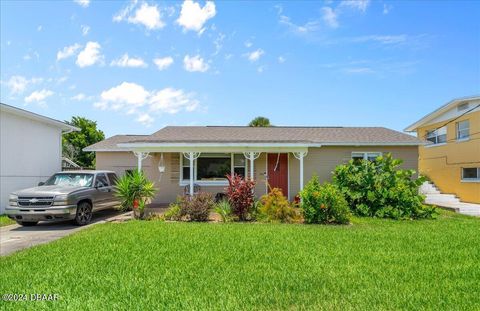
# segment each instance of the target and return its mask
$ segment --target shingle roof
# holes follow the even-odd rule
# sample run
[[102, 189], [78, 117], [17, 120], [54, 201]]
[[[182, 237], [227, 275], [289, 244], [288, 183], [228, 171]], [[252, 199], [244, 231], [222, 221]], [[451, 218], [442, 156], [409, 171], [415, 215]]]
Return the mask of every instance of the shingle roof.
[[270, 127], [266, 128], [238, 126], [168, 126], [150, 135], [117, 135], [106, 140], [85, 148], [86, 152], [102, 149], [121, 149], [115, 144], [124, 143], [243, 143], [286, 143], [311, 144], [348, 145], [422, 145], [423, 141], [413, 136], [382, 127]]
[[120, 151], [124, 148], [120, 148], [116, 145], [120, 143], [125, 143], [139, 139], [145, 138], [145, 137], [149, 135], [116, 135], [91, 145], [84, 148], [83, 151], [105, 151], [110, 150], [114, 151], [116, 150]]
[[420, 144], [423, 142], [413, 136], [382, 127], [268, 127], [224, 126], [168, 126], [151, 135], [141, 138], [135, 141], [144, 142], [159, 143], [163, 142], [178, 143], [178, 142], [185, 143], [209, 143], [228, 142], [233, 143], [237, 142], [266, 143], [338, 143], [405, 143], [409, 144], [416, 143]]

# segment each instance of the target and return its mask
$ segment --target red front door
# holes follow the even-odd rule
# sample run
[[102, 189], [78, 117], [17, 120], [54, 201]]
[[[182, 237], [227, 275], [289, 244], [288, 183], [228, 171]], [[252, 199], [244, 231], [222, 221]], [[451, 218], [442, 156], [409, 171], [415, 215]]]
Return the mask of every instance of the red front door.
[[268, 182], [271, 188], [280, 188], [285, 196], [288, 197], [288, 153], [269, 153], [267, 156], [267, 166]]

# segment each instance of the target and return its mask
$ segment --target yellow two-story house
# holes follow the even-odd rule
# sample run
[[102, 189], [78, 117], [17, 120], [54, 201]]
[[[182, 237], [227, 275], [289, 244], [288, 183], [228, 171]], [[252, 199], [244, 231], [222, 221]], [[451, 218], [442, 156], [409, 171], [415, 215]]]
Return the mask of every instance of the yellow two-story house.
[[416, 132], [418, 137], [427, 141], [426, 145], [419, 147], [419, 168], [420, 174], [428, 177], [437, 187], [443, 193], [455, 194], [461, 201], [473, 203], [480, 203], [480, 95], [471, 97], [455, 99], [417, 121], [404, 130], [410, 132]]

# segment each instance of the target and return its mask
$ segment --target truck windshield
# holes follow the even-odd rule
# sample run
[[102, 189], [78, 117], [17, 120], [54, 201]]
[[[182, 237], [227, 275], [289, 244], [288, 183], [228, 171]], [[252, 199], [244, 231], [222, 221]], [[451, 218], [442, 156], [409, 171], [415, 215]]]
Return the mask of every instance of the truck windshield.
[[44, 185], [48, 185], [69, 186], [78, 186], [91, 187], [93, 180], [93, 174], [73, 173], [60, 173], [54, 175], [47, 180]]

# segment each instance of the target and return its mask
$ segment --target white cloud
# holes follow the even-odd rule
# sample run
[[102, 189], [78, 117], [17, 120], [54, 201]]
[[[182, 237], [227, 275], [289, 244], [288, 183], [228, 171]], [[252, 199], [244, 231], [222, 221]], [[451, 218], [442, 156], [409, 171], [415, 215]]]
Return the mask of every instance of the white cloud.
[[185, 0], [182, 5], [182, 6], [179, 18], [177, 19], [177, 23], [183, 27], [184, 31], [192, 30], [197, 32], [201, 34], [204, 30], [204, 27], [203, 27], [207, 20], [213, 18], [216, 14], [216, 10], [214, 2], [207, 0], [203, 8], [200, 5], [200, 4], [191, 0]]
[[112, 61], [110, 65], [112, 66], [125, 67], [129, 67], [138, 68], [143, 67], [143, 68], [147, 67], [147, 65], [142, 58], [129, 57], [127, 53], [118, 59]]
[[339, 25], [337, 18], [338, 17], [336, 12], [330, 7], [323, 7], [322, 10], [322, 16], [323, 20], [329, 27], [333, 28], [337, 28]]
[[159, 8], [155, 5], [150, 5], [146, 3], [142, 3], [139, 8], [137, 5], [137, 1], [134, 2], [122, 10], [112, 18], [115, 22], [126, 21], [133, 24], [140, 24], [144, 26], [149, 30], [155, 30], [163, 28], [165, 24], [161, 19], [161, 14]]
[[392, 45], [404, 43], [408, 40], [408, 36], [404, 34], [400, 35], [373, 35], [363, 36], [357, 37], [352, 39], [353, 42], [361, 42], [359, 43], [374, 41], [372, 42], [377, 42], [386, 45]]
[[344, 71], [349, 74], [372, 74], [376, 72], [371, 68], [367, 67], [353, 67], [351, 68], [345, 68]]
[[86, 95], [82, 93], [80, 93], [70, 98], [71, 100], [80, 101], [84, 101], [82, 100], [86, 99]]
[[154, 118], [152, 118], [149, 114], [143, 113], [141, 113], [136, 119], [136, 121], [148, 127], [154, 122]]
[[170, 65], [172, 65], [174, 61], [172, 57], [168, 56], [167, 57], [159, 58], [155, 58], [153, 61], [159, 70], [163, 70], [167, 69]]
[[205, 62], [203, 58], [202, 58], [198, 55], [192, 56], [186, 55], [184, 58], [184, 69], [190, 72], [204, 72], [208, 70], [209, 69], [209, 65]]
[[61, 50], [57, 52], [57, 61], [68, 58], [72, 56], [76, 53], [77, 50], [81, 48], [81, 45], [77, 43], [74, 44], [69, 46], [68, 46], [65, 47]]
[[180, 89], [176, 89], [168, 87], [157, 91], [148, 91], [142, 86], [135, 83], [124, 82], [119, 85], [111, 88], [102, 92], [100, 96], [100, 100], [93, 105], [96, 109], [103, 110], [111, 110], [123, 112], [128, 115], [133, 114], [137, 115], [136, 121], [148, 126], [155, 121], [154, 116], [164, 113], [173, 114], [183, 111], [190, 112], [194, 111], [201, 105], [192, 93], [187, 93]]
[[281, 64], [285, 62], [286, 60], [286, 58], [282, 56], [279, 56], [277, 59], [280, 64], [281, 62]]
[[369, 6], [370, 0], [343, 0], [342, 2], [341, 0], [340, 6], [348, 7], [354, 9], [361, 10], [359, 11], [365, 12], [368, 6]]
[[111, 107], [115, 110], [119, 109], [125, 106], [143, 106], [146, 102], [149, 96], [149, 92], [144, 89], [143, 86], [134, 83], [124, 82], [119, 85], [108, 90], [102, 92], [100, 96], [103, 101], [111, 103]]
[[52, 96], [54, 94], [52, 91], [44, 89], [41, 90], [32, 92], [29, 96], [28, 96], [24, 99], [26, 103], [36, 102], [41, 103], [48, 97]]
[[251, 41], [247, 40], [247, 42], [246, 40], [244, 44], [245, 46], [245, 47], [249, 48], [253, 46], [253, 43]]
[[20, 94], [24, 92], [29, 85], [39, 83], [43, 81], [43, 79], [41, 78], [34, 78], [28, 79], [23, 76], [17, 75], [13, 76], [9, 77], [11, 78], [6, 82], [6, 84], [9, 89], [11, 94]]
[[39, 32], [43, 30], [43, 26], [42, 25], [38, 25], [40, 26], [37, 26], [37, 31], [39, 31]]
[[84, 49], [78, 54], [76, 62], [77, 65], [82, 68], [85, 67], [90, 66], [102, 61], [103, 57], [100, 53], [101, 46], [98, 42], [94, 42], [90, 41], [86, 45]]
[[265, 53], [262, 49], [258, 49], [256, 50], [245, 54], [249, 61], [254, 62], [258, 61], [261, 57], [261, 56], [265, 54]]
[[74, 2], [85, 8], [89, 6], [90, 2], [90, 0], [74, 0]]
[[88, 34], [90, 30], [90, 27], [87, 25], [81, 25], [81, 31], [83, 36], [89, 35]]
[[284, 25], [288, 27], [291, 32], [298, 34], [304, 34], [312, 32], [318, 30], [319, 26], [319, 25], [318, 21], [309, 21], [302, 25], [298, 25], [292, 22], [288, 16], [282, 15], [279, 18], [279, 22]]
[[190, 112], [195, 110], [199, 107], [199, 102], [195, 99], [194, 99], [192, 94], [187, 94], [182, 90], [175, 89], [171, 88], [166, 88], [151, 94], [153, 95], [150, 100], [150, 110], [153, 111], [165, 112], [171, 114], [175, 114], [183, 110]]

